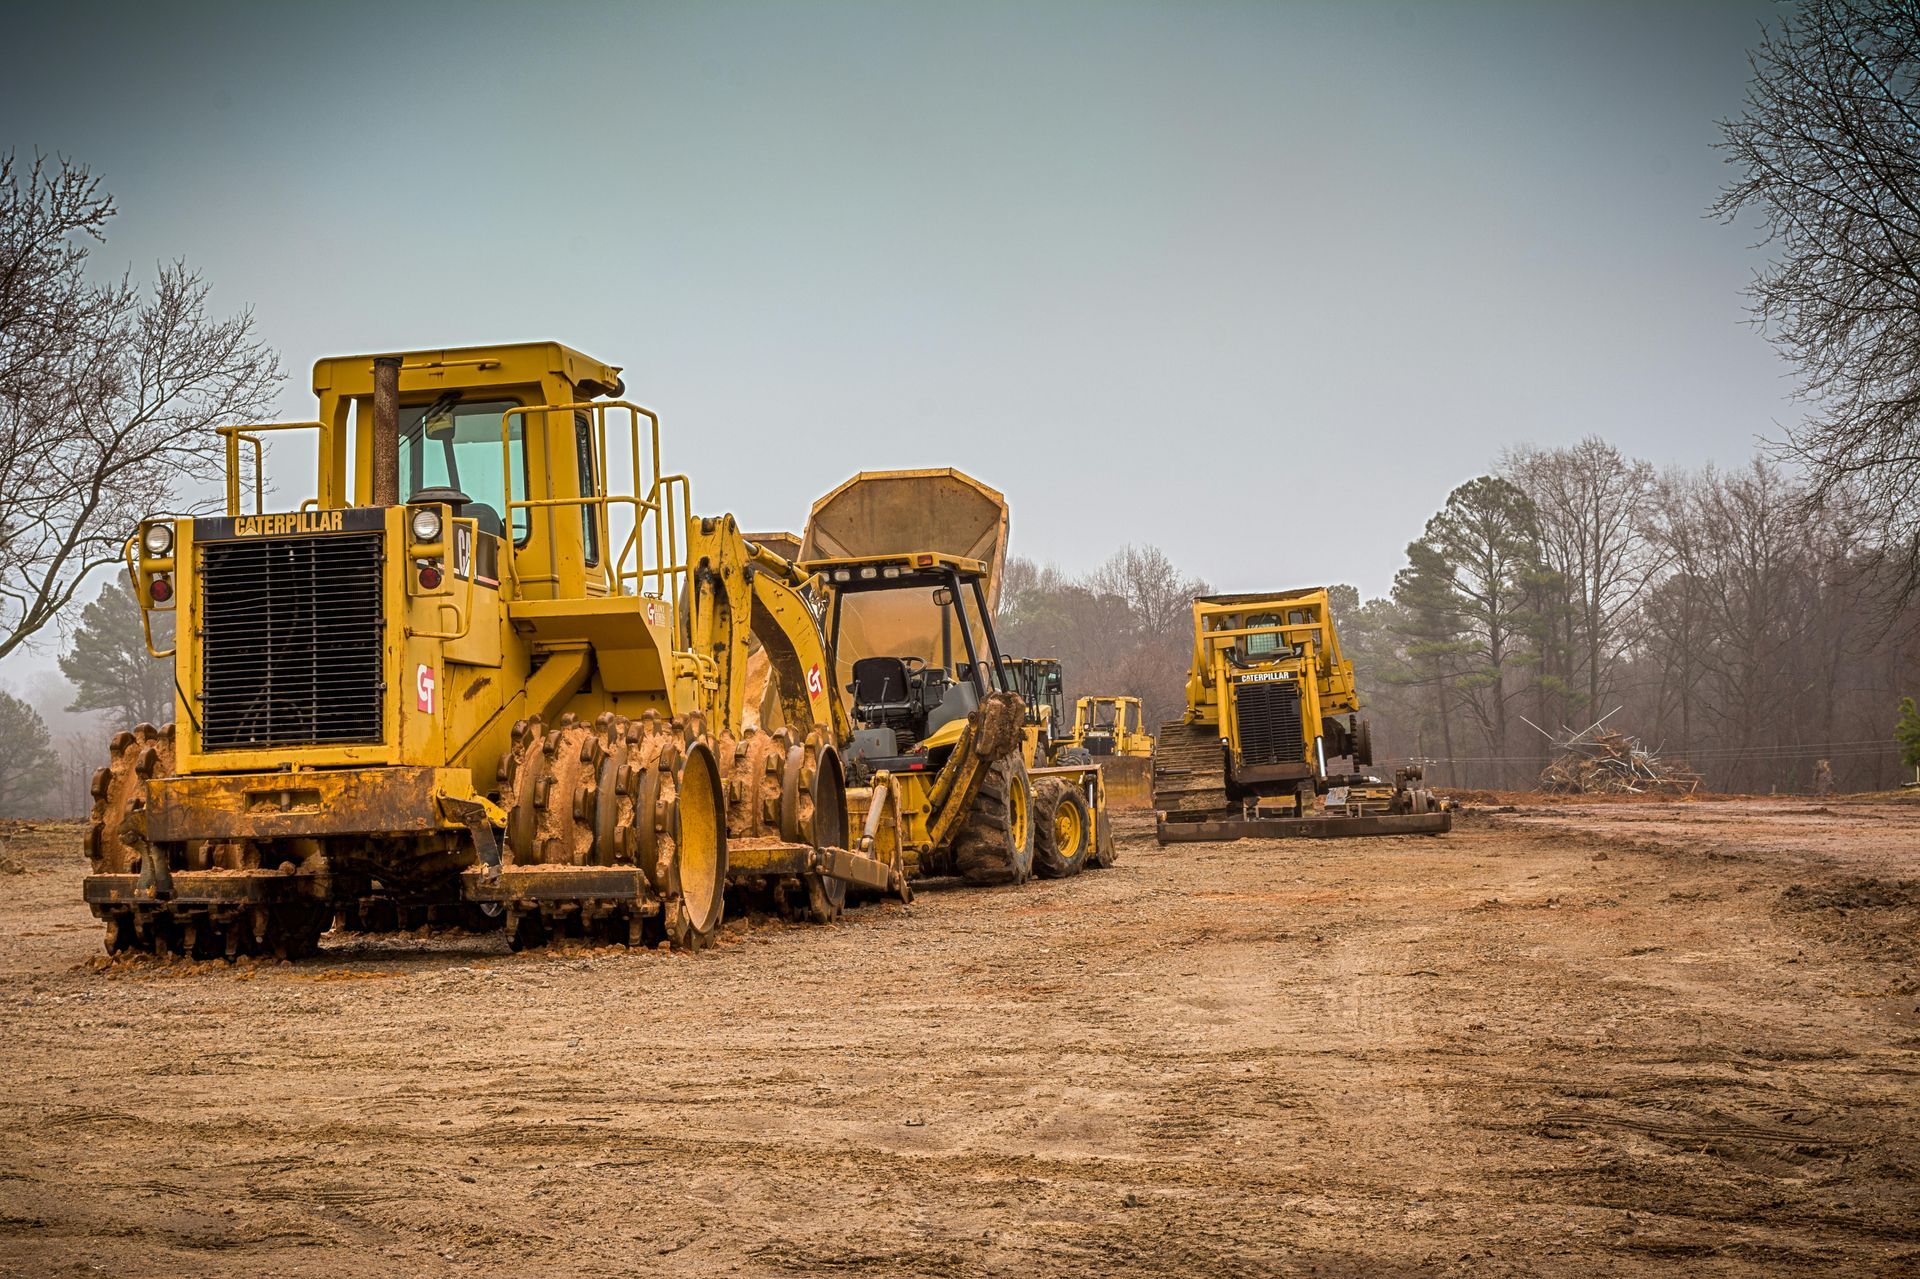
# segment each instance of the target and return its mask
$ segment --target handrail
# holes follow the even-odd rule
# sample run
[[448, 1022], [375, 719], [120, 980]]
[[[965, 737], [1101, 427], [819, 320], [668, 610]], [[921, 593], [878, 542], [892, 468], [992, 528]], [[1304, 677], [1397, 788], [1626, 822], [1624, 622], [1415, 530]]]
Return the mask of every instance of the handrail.
[[324, 425], [318, 421], [291, 421], [270, 423], [226, 425], [214, 428], [222, 438], [224, 446], [226, 509], [227, 516], [240, 516], [240, 441], [245, 440], [252, 445], [255, 465], [255, 514], [264, 513], [264, 479], [262, 442], [256, 433], [305, 429], [324, 430]]
[[[504, 518], [511, 529], [514, 512], [576, 507], [590, 513], [608, 572], [609, 593], [643, 595], [650, 592], [677, 611], [674, 585], [688, 570], [682, 559], [680, 526], [691, 506], [691, 485], [686, 475], [660, 475], [660, 418], [652, 409], [627, 401], [611, 400], [511, 407], [501, 414]], [[536, 414], [588, 414], [599, 492], [573, 497], [515, 497], [511, 431], [515, 417], [522, 419], [523, 450], [531, 447], [526, 421]], [[629, 414], [630, 472], [628, 493], [612, 493], [608, 467], [608, 431], [606, 417], [610, 409]], [[632, 508], [635, 523], [616, 552], [611, 543], [611, 510], [617, 506]], [[647, 462], [643, 477], [639, 418], [648, 419]], [[653, 520], [651, 565], [644, 528], [650, 514]], [[509, 568], [517, 580], [517, 565]]]

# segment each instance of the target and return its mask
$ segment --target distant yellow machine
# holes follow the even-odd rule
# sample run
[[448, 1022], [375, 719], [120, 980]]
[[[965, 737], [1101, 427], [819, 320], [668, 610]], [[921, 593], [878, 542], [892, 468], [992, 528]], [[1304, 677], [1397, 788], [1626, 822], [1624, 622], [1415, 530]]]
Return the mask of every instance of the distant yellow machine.
[[[1419, 782], [1418, 768], [1401, 769], [1390, 787], [1365, 771], [1372, 763], [1371, 729], [1359, 712], [1352, 665], [1341, 653], [1325, 588], [1202, 597], [1193, 601], [1194, 642], [1184, 718], [1161, 726], [1153, 763], [1153, 799], [1160, 842], [1266, 837], [1438, 833], [1451, 829], [1451, 815]], [[1332, 769], [1329, 762], [1345, 758], [1348, 768]]]
[[1142, 702], [1131, 696], [1086, 696], [1076, 700], [1074, 723], [1067, 739], [1067, 750], [1080, 752], [1101, 767], [1107, 783], [1109, 802], [1117, 809], [1151, 809], [1151, 764], [1154, 752], [1154, 737], [1144, 726]]

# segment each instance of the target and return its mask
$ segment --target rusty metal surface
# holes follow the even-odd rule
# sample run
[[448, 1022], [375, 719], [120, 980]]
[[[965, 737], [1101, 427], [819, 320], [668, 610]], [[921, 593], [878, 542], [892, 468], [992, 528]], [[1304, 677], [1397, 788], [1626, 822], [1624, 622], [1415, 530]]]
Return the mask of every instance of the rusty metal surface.
[[439, 810], [438, 770], [424, 765], [232, 775], [179, 776], [153, 780], [148, 787], [146, 836], [153, 841], [301, 838], [351, 834], [415, 833], [452, 828], [460, 824]]
[[212, 904], [273, 903], [307, 898], [324, 899], [330, 891], [326, 876], [272, 871], [174, 871], [171, 875], [171, 892], [162, 897], [140, 886], [140, 876], [133, 874], [104, 874], [87, 876], [83, 881], [83, 900], [91, 905], [168, 906], [178, 908]]
[[466, 900], [484, 903], [594, 901], [615, 901], [623, 903], [637, 916], [650, 916], [659, 913], [661, 903], [653, 896], [644, 873], [631, 866], [528, 865], [504, 867], [492, 878], [481, 867], [464, 872], [461, 877], [461, 891]]
[[1096, 756], [1096, 761], [1104, 780], [1107, 805], [1118, 810], [1145, 810], [1153, 808], [1151, 756]]
[[395, 506], [399, 503], [399, 454], [398, 443], [399, 383], [402, 359], [396, 356], [381, 356], [373, 359], [372, 411], [373, 429], [371, 467], [371, 504], [377, 507]]
[[1244, 838], [1342, 838], [1393, 835], [1433, 835], [1446, 833], [1452, 829], [1452, 812], [1361, 817], [1272, 818], [1178, 822], [1158, 821], [1156, 834], [1160, 843], [1231, 841]]

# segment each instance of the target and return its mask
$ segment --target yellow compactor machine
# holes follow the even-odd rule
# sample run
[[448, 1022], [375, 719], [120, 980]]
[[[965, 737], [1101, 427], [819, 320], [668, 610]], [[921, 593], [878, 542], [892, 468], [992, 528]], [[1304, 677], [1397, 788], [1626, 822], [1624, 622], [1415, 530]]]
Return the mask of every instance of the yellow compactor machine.
[[[833, 919], [851, 886], [905, 894], [914, 851], [937, 863], [964, 837], [975, 879], [1023, 879], [1017, 832], [988, 777], [1009, 747], [987, 714], [963, 715], [923, 784], [869, 778], [850, 804], [844, 750], [855, 735], [824, 626], [826, 595], [812, 574], [741, 535], [732, 517], [695, 517], [688, 478], [662, 471], [658, 416], [624, 399], [620, 371], [554, 342], [323, 359], [314, 368], [315, 420], [226, 428], [227, 492], [223, 515], [141, 520], [127, 549], [143, 613], [172, 612], [177, 723], [119, 734], [94, 781], [84, 897], [105, 925], [107, 950], [300, 956], [335, 918], [369, 930], [437, 922], [506, 927], [516, 948], [562, 935], [700, 946], [718, 930], [729, 892], [761, 896], [795, 918]], [[313, 439], [318, 491], [295, 509], [266, 511], [261, 445], [289, 431]], [[749, 654], [769, 668], [764, 699], [749, 696]], [[255, 483], [244, 492], [242, 458], [252, 453]]]
[[1341, 653], [1325, 588], [1201, 597], [1193, 602], [1194, 643], [1183, 719], [1163, 725], [1154, 751], [1151, 782], [1159, 842], [1226, 840], [1248, 837], [1340, 837], [1387, 834], [1437, 834], [1451, 829], [1451, 813], [1422, 785], [1418, 766], [1400, 769], [1390, 785], [1372, 776], [1371, 730], [1360, 709], [1352, 665]]

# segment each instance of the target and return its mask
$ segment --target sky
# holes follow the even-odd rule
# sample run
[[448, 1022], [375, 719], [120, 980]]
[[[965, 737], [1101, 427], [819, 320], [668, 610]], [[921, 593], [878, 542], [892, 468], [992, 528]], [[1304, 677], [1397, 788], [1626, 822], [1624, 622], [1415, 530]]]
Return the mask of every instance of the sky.
[[746, 528], [799, 527], [812, 500], [858, 469], [955, 465], [1007, 493], [1014, 553], [1085, 571], [1126, 543], [1154, 545], [1222, 591], [1347, 581], [1381, 595], [1431, 512], [1511, 445], [1559, 445], [1593, 433], [1659, 465], [1737, 464], [1796, 417], [1790, 370], [1748, 322], [1742, 291], [1759, 263], [1751, 232], [1705, 214], [1725, 178], [1714, 121], [1739, 110], [1766, 3], [413, 4], [379, 5], [59, 4], [13, 10], [0, 104], [0, 145], [67, 155], [100, 173], [121, 208], [95, 261], [144, 276], [175, 257], [204, 272], [222, 309], [248, 308], [290, 372], [282, 416], [311, 416], [310, 365], [320, 355], [553, 338], [625, 368], [629, 396], [662, 413], [668, 466], [691, 474], [697, 510], [734, 512]]

